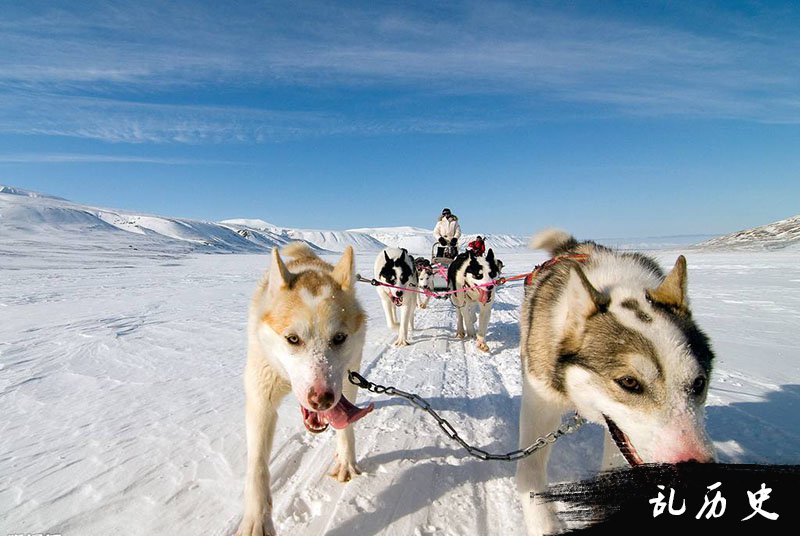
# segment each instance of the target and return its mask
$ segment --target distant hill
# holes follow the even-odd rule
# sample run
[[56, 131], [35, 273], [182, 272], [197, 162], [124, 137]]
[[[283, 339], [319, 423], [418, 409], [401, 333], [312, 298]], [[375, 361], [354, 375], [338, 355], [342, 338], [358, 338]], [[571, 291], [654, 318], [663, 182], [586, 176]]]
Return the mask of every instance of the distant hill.
[[[124, 247], [150, 251], [228, 253], [263, 252], [291, 241], [304, 241], [317, 250], [339, 252], [350, 244], [359, 252], [379, 250], [387, 246], [405, 247], [414, 255], [429, 255], [433, 241], [432, 230], [412, 227], [383, 227], [347, 230], [342, 231], [286, 228], [260, 219], [233, 219], [216, 222], [143, 214], [122, 210], [87, 206], [60, 198], [8, 186], [0, 186], [0, 238], [9, 241], [32, 241], [66, 247], [77, 244], [82, 248], [98, 248], [113, 250]], [[498, 250], [524, 247], [526, 242], [524, 238], [507, 235], [487, 235], [487, 243]], [[473, 239], [475, 235], [464, 235], [462, 242]]]
[[697, 245], [698, 247], [712, 249], [722, 249], [726, 248], [739, 249], [781, 249], [789, 247], [797, 247], [800, 242], [800, 215], [765, 225], [736, 232], [708, 240]]

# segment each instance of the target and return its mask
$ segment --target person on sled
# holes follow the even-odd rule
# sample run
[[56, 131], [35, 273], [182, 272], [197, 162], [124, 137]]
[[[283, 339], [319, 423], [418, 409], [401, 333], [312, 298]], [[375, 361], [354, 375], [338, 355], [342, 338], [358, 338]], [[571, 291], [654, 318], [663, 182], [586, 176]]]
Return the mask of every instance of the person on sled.
[[[437, 257], [446, 257], [454, 258], [458, 241], [461, 235], [461, 231], [457, 216], [451, 213], [450, 208], [444, 208], [440, 217], [434, 229], [434, 236], [440, 245], [437, 249]], [[451, 248], [447, 253], [445, 256], [447, 248]]]
[[485, 252], [485, 242], [482, 236], [478, 235], [475, 240], [468, 243], [467, 249], [472, 251], [476, 256], [482, 256]]

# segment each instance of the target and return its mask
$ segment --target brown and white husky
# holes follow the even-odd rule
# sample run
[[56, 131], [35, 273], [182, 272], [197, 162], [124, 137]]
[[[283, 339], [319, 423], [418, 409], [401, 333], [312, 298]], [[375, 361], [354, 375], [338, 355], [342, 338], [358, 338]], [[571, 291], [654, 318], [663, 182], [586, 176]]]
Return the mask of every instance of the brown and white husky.
[[272, 265], [258, 285], [250, 305], [248, 328], [248, 355], [244, 378], [246, 401], [247, 465], [244, 499], [244, 514], [237, 535], [242, 536], [267, 536], [275, 534], [272, 518], [272, 504], [268, 464], [277, 415], [276, 410], [282, 398], [292, 390], [298, 400], [303, 423], [310, 432], [317, 433], [326, 429], [329, 424], [337, 430], [337, 445], [332, 475], [344, 483], [359, 473], [355, 458], [355, 441], [352, 423], [371, 411], [373, 406], [361, 409], [354, 406], [356, 387], [345, 380], [348, 370], [359, 370], [365, 337], [366, 321], [365, 313], [356, 299], [353, 249], [349, 246], [335, 267], [319, 259], [305, 243], [293, 243], [283, 249], [282, 254], [293, 259], [286, 264], [276, 248], [272, 253]]

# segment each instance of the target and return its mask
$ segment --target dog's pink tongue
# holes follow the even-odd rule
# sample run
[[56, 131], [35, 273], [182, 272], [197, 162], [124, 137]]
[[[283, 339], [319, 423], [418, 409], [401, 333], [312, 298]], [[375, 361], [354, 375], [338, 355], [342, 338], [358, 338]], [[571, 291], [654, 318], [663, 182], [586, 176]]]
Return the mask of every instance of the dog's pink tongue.
[[483, 304], [487, 303], [489, 298], [489, 292], [483, 288], [478, 288], [479, 294], [479, 302]]
[[324, 419], [337, 429], [342, 429], [350, 424], [360, 419], [369, 413], [374, 409], [374, 404], [370, 403], [366, 408], [360, 408], [354, 405], [342, 394], [339, 402], [331, 409], [321, 413]]

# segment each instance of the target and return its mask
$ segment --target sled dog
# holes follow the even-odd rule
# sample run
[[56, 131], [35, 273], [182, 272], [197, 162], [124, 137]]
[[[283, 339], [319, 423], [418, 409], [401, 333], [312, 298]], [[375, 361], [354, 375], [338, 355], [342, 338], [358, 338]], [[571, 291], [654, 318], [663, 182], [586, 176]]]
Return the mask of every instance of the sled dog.
[[[714, 462], [715, 454], [704, 424], [704, 409], [713, 357], [709, 340], [693, 321], [687, 294], [687, 270], [685, 257], [679, 256], [672, 270], [666, 275], [654, 260], [638, 253], [614, 251], [592, 242], [579, 242], [563, 231], [546, 230], [533, 237], [531, 247], [547, 250], [555, 260], [526, 285], [520, 318], [523, 393], [520, 417], [520, 445], [524, 448], [558, 427], [564, 412], [577, 410], [581, 417], [605, 427], [604, 470], [626, 463], [635, 466], [643, 463]], [[564, 529], [550, 504], [542, 503], [535, 495], [547, 489], [547, 463], [550, 452], [549, 445], [517, 463], [517, 483], [529, 535], [556, 533]]]
[[[434, 291], [434, 272], [429, 260], [421, 258], [417, 258], [415, 261], [415, 265], [418, 279], [417, 288], [420, 290], [425, 290]], [[430, 299], [430, 295], [420, 295], [418, 298], [418, 302], [419, 308], [424, 309], [428, 306]]]
[[[414, 316], [417, 303], [417, 293], [400, 290], [384, 286], [377, 286], [376, 289], [381, 300], [383, 307], [387, 326], [393, 330], [397, 330], [398, 336], [393, 345], [397, 346], [404, 346], [409, 344], [409, 331], [413, 329]], [[398, 287], [415, 288], [418, 283], [414, 260], [405, 248], [386, 248], [379, 253], [374, 263], [374, 278], [384, 283]]]
[[[275, 534], [272, 518], [272, 503], [268, 464], [277, 415], [276, 410], [282, 398], [291, 391], [299, 401], [302, 420], [309, 432], [320, 433], [330, 424], [337, 430], [337, 445], [332, 475], [344, 483], [360, 472], [355, 460], [355, 441], [352, 423], [371, 411], [373, 406], [361, 409], [354, 406], [356, 387], [345, 380], [348, 370], [359, 370], [365, 337], [366, 315], [356, 299], [353, 249], [348, 247], [335, 267], [322, 261], [304, 243], [292, 243], [281, 251], [273, 249], [271, 266], [257, 286], [249, 308], [248, 331], [248, 353], [244, 376], [246, 406], [247, 464], [244, 497], [244, 513], [237, 535], [242, 536], [262, 536]], [[293, 260], [285, 264], [282, 255]]]
[[[471, 290], [457, 292], [451, 295], [451, 301], [456, 308], [457, 314], [457, 337], [476, 338], [476, 345], [480, 350], [488, 352], [489, 348], [485, 340], [496, 288], [492, 285]], [[470, 250], [458, 255], [448, 268], [448, 285], [450, 290], [457, 290], [486, 284], [498, 277], [500, 272], [498, 262], [491, 247], [484, 256], [477, 256]], [[477, 334], [475, 328], [476, 308], [479, 312]]]

